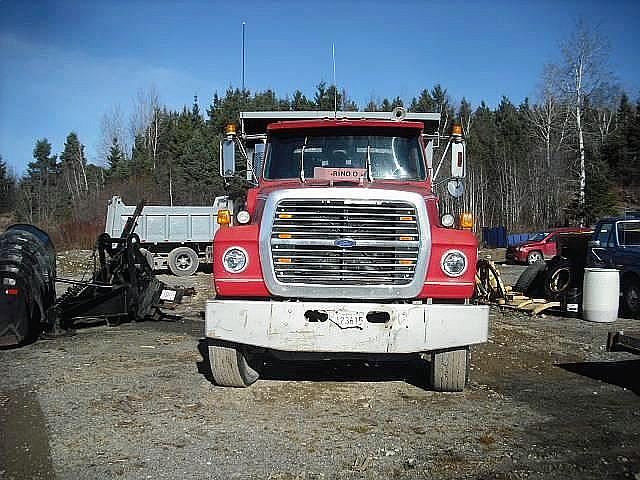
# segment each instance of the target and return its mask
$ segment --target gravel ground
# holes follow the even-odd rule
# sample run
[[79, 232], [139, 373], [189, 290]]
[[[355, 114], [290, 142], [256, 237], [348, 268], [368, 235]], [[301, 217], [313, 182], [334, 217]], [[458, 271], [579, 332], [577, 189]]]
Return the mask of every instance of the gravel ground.
[[[226, 389], [213, 386], [198, 348], [204, 327], [199, 313], [210, 291], [209, 276], [202, 273], [184, 280], [162, 275], [162, 280], [197, 287], [200, 294], [175, 311], [183, 320], [125, 324], [115, 327], [98, 326], [79, 330], [73, 335], [40, 341], [19, 349], [0, 351], [4, 374], [0, 378], [0, 478], [47, 478], [70, 479], [117, 478], [135, 479], [216, 478], [322, 479], [427, 478], [569, 478], [578, 479], [623, 478], [640, 479], [640, 358], [634, 355], [604, 351], [608, 330], [640, 330], [639, 320], [619, 320], [612, 324], [599, 324], [548, 315], [542, 318], [492, 309], [490, 342], [472, 349], [472, 383], [463, 394], [446, 394], [430, 391], [426, 385], [427, 362], [370, 365], [362, 362], [326, 362], [316, 363], [268, 361], [262, 379], [248, 389]], [[524, 267], [503, 266], [503, 277], [512, 284]]]

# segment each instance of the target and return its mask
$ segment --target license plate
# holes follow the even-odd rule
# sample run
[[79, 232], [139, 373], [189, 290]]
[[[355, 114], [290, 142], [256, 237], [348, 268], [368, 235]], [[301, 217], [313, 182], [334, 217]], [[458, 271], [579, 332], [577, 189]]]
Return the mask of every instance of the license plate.
[[161, 291], [160, 300], [167, 301], [174, 301], [176, 297], [177, 292], [174, 290], [169, 290], [165, 289]]
[[330, 313], [330, 319], [338, 326], [343, 329], [350, 328], [362, 328], [366, 320], [365, 314], [361, 312], [339, 311], [335, 311]]

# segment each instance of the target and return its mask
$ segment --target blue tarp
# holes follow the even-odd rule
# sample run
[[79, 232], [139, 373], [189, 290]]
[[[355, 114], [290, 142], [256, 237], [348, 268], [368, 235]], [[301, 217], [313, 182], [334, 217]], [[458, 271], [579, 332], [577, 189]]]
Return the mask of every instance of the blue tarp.
[[522, 233], [507, 235], [506, 227], [501, 226], [497, 227], [482, 227], [482, 243], [489, 248], [505, 248], [508, 246], [512, 246], [526, 241], [534, 234], [530, 233]]
[[509, 247], [510, 246], [511, 246], [519, 244], [524, 242], [528, 240], [534, 234], [528, 233], [522, 233], [518, 234], [514, 234], [508, 235], [507, 242]]

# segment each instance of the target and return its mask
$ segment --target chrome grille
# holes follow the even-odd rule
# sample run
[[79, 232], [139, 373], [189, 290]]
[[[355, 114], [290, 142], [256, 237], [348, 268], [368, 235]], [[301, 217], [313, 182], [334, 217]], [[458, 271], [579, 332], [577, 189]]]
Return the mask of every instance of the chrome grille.
[[[411, 202], [383, 200], [312, 199], [283, 199], [276, 205], [271, 236], [271, 252], [276, 280], [286, 284], [349, 285], [406, 285], [412, 282], [418, 260], [420, 236], [416, 207]], [[352, 246], [337, 246], [335, 241], [343, 241]]]

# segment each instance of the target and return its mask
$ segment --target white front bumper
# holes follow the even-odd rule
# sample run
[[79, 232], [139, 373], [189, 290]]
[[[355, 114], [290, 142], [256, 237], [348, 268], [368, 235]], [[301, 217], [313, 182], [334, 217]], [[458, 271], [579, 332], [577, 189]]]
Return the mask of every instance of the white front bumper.
[[[209, 300], [206, 307], [206, 336], [214, 339], [284, 351], [376, 353], [413, 353], [459, 347], [486, 342], [488, 335], [489, 306], [469, 305], [430, 305], [355, 303], [340, 304], [320, 302], [284, 302], [229, 300]], [[304, 317], [307, 310], [369, 312], [389, 312], [390, 320], [385, 323], [373, 323], [365, 322], [362, 328], [341, 328], [331, 320], [311, 322]]]

